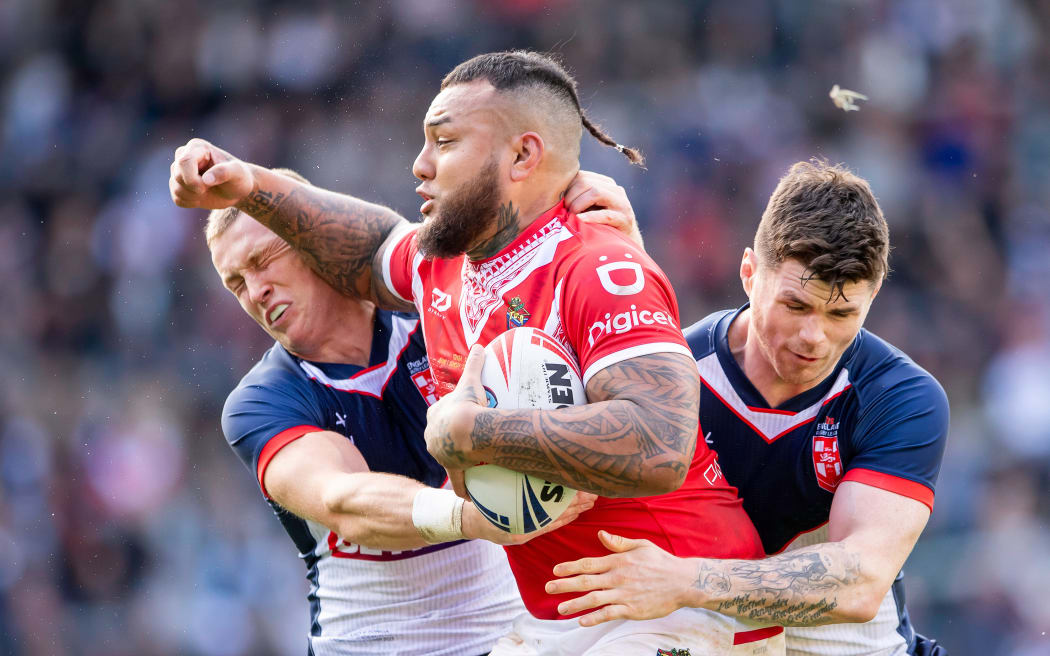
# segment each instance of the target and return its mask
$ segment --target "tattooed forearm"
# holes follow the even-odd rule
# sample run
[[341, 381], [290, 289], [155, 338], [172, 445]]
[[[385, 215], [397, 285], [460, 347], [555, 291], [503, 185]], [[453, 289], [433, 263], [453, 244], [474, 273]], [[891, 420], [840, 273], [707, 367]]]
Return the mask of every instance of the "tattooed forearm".
[[857, 586], [865, 581], [861, 571], [859, 555], [841, 543], [829, 542], [759, 560], [701, 560], [694, 586], [703, 597], [705, 607], [727, 614], [752, 620], [791, 626], [809, 626], [853, 620], [841, 607], [859, 596]]
[[556, 410], [488, 410], [478, 414], [470, 436], [473, 450], [479, 459], [605, 496], [644, 496], [674, 490], [683, 480], [694, 453], [697, 428], [699, 390], [694, 362], [687, 356], [676, 354], [654, 354], [625, 361], [604, 369], [590, 380], [587, 391], [591, 404]]
[[372, 298], [372, 262], [380, 246], [391, 231], [403, 219], [390, 209], [351, 197], [330, 192], [307, 185], [296, 185], [286, 192], [260, 188], [259, 184], [237, 207], [277, 233], [302, 254], [313, 269], [330, 284], [344, 293], [364, 298]]
[[493, 256], [514, 240], [520, 232], [520, 227], [518, 223], [519, 215], [519, 210], [513, 206], [512, 201], [500, 206], [497, 215], [495, 234], [469, 251], [468, 255], [470, 259], [477, 260], [483, 259]]

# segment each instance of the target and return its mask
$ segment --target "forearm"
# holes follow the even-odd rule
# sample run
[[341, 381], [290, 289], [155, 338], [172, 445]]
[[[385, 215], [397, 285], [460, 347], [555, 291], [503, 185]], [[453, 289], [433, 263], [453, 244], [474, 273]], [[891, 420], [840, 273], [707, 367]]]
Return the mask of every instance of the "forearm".
[[363, 298], [372, 298], [372, 263], [381, 245], [394, 228], [405, 220], [393, 210], [346, 195], [339, 194], [301, 183], [267, 169], [253, 165], [251, 169], [254, 182], [253, 190], [235, 207], [254, 218], [284, 239], [303, 255], [315, 271], [327, 282], [344, 293]]
[[615, 400], [555, 410], [516, 410], [480, 409], [475, 416], [470, 434], [471, 455], [475, 460], [499, 465], [606, 497], [645, 496], [664, 493], [678, 488], [684, 479], [695, 442], [696, 422], [669, 422], [662, 413], [645, 408], [632, 401]]
[[412, 521], [413, 503], [416, 493], [425, 486], [413, 479], [389, 474], [366, 472], [336, 475], [322, 489], [323, 516], [316, 519], [347, 541], [374, 549], [397, 550], [419, 548], [427, 545]]
[[888, 589], [888, 583], [883, 585], [862, 566], [861, 553], [843, 542], [829, 542], [808, 547], [760, 560], [727, 560], [693, 559], [695, 577], [686, 596], [686, 605], [705, 608], [744, 619], [790, 626], [811, 626], [835, 623], [867, 621], [873, 617], [879, 602]]

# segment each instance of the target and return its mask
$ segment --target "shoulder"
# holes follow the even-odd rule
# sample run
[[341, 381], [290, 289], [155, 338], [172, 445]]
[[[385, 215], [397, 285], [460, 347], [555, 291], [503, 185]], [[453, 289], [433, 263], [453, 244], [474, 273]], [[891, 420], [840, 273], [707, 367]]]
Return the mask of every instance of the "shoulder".
[[858, 336], [857, 350], [847, 364], [853, 388], [862, 405], [883, 401], [901, 402], [906, 401], [911, 405], [918, 403], [947, 412], [948, 400], [943, 388], [934, 376], [917, 364], [905, 353], [871, 332], [863, 329]]
[[695, 359], [699, 360], [715, 352], [717, 340], [717, 328], [721, 320], [733, 313], [733, 308], [712, 313], [683, 330], [686, 340]]
[[223, 421], [232, 415], [246, 410], [246, 406], [256, 406], [260, 404], [279, 404], [291, 397], [300, 398], [310, 395], [311, 381], [298, 364], [297, 360], [278, 344], [274, 344], [241, 380], [227, 398], [223, 410]]

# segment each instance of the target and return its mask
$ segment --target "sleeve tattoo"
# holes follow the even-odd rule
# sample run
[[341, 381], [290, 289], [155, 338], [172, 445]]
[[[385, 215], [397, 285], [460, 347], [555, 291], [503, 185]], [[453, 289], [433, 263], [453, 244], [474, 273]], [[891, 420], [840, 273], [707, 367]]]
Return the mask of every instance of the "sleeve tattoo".
[[472, 450], [484, 453], [486, 461], [608, 497], [652, 495], [653, 477], [681, 481], [687, 472], [695, 448], [698, 417], [699, 389], [694, 362], [685, 355], [664, 353], [630, 359], [603, 369], [590, 380], [587, 391], [591, 404], [555, 410], [498, 410], [479, 413], [471, 433]]
[[305, 257], [306, 261], [324, 280], [343, 293], [362, 298], [372, 298], [372, 263], [381, 245], [394, 227], [404, 219], [390, 209], [351, 197], [308, 186], [297, 186], [288, 194], [266, 191], [257, 186], [237, 207], [257, 220], [280, 236]]
[[705, 597], [720, 600], [709, 608], [738, 617], [790, 626], [810, 626], [843, 621], [834, 613], [840, 606], [840, 594], [850, 594], [849, 589], [861, 580], [859, 555], [840, 543], [823, 543], [760, 560], [701, 560], [695, 586]]

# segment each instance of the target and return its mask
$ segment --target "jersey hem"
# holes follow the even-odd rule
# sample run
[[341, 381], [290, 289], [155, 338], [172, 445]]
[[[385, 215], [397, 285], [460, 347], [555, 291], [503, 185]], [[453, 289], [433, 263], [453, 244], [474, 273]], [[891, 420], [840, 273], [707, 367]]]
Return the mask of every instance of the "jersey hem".
[[932, 512], [934, 501], [934, 492], [926, 485], [894, 475], [867, 469], [859, 468], [848, 471], [842, 478], [842, 482], [849, 481], [860, 483], [888, 491], [919, 501], [928, 507]]
[[692, 358], [692, 354], [687, 346], [671, 342], [659, 342], [639, 345], [620, 350], [601, 358], [590, 364], [584, 372], [582, 381], [585, 388], [592, 376], [603, 369], [628, 359], [659, 353], [679, 353]]
[[260, 454], [257, 467], [257, 480], [264, 495], [267, 499], [271, 498], [264, 484], [264, 474], [269, 464], [279, 451], [292, 442], [309, 433], [324, 431], [320, 428], [312, 425], [299, 425], [282, 431], [273, 436], [265, 445]]

